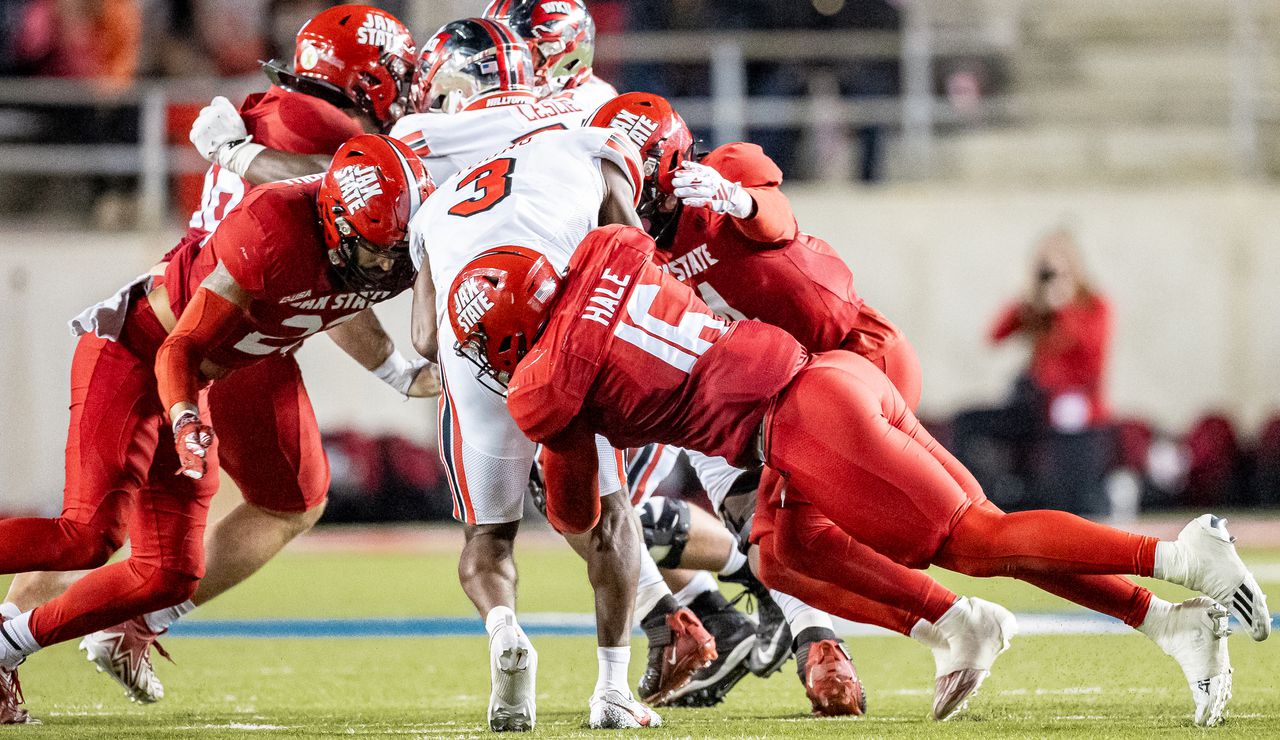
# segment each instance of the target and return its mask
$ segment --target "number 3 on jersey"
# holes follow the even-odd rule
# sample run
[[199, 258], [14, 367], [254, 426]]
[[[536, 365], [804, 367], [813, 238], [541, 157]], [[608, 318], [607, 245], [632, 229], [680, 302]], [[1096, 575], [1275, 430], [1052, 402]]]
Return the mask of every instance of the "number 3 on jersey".
[[458, 203], [449, 209], [448, 214], [464, 217], [468, 217], [489, 210], [509, 195], [511, 184], [511, 176], [514, 166], [514, 160], [509, 157], [491, 161], [473, 170], [458, 183], [455, 191], [462, 193], [471, 187], [475, 192], [474, 196]]

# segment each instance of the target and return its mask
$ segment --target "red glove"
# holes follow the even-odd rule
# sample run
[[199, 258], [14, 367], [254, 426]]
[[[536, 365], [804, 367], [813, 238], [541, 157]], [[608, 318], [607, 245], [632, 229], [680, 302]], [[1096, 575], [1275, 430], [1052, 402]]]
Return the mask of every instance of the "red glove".
[[206, 455], [214, 440], [214, 433], [212, 428], [202, 423], [198, 415], [194, 413], [188, 412], [181, 415], [173, 424], [175, 445], [181, 467], [179, 473], [196, 480], [202, 479], [206, 471]]

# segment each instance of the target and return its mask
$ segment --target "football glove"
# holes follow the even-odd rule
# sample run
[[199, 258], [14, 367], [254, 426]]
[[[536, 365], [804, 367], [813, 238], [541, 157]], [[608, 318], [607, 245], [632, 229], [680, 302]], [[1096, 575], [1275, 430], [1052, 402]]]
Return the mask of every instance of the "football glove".
[[217, 96], [201, 110], [189, 133], [189, 139], [203, 158], [212, 163], [217, 164], [243, 177], [254, 157], [264, 149], [263, 145], [253, 144], [238, 110], [226, 97]]
[[173, 422], [175, 445], [180, 464], [179, 473], [195, 480], [202, 479], [206, 472], [206, 454], [213, 443], [214, 433], [212, 428], [202, 423], [198, 415], [188, 411]]
[[754, 202], [750, 194], [739, 183], [728, 180], [711, 167], [691, 161], [684, 161], [673, 177], [674, 195], [682, 201], [686, 206], [707, 208], [717, 213], [723, 213], [741, 219], [749, 217], [754, 209]]

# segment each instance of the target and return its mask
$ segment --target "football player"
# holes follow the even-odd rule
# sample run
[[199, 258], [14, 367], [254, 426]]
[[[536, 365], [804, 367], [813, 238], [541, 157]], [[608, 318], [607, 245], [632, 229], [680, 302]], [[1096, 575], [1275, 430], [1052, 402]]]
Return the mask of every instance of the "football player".
[[945, 720], [981, 684], [1017, 629], [1012, 614], [995, 604], [956, 596], [918, 569], [933, 564], [970, 575], [1132, 574], [1155, 577], [1205, 594], [1176, 606], [1152, 599], [1142, 628], [1179, 660], [1207, 702], [1196, 699], [1196, 722], [1209, 725], [1220, 721], [1231, 691], [1225, 637], [1228, 608], [1259, 641], [1271, 632], [1265, 596], [1237, 553], [1222, 520], [1208, 514], [1193, 520], [1173, 542], [1135, 535], [1054, 510], [1006, 514], [987, 501], [971, 475], [924, 430], [886, 375], [860, 355], [840, 350], [813, 355], [777, 326], [719, 317], [685, 285], [664, 273], [652, 260], [654, 241], [638, 229], [612, 225], [596, 230], [578, 247], [565, 274], [514, 245], [487, 251], [462, 268], [450, 289], [450, 321], [459, 339], [457, 351], [508, 390], [507, 405], [520, 429], [546, 447], [547, 518], [561, 531], [581, 532], [599, 519], [598, 500], [580, 493], [595, 475], [596, 434], [604, 434], [616, 447], [665, 442], [744, 465], [764, 463], [783, 476], [787, 485], [759, 502], [774, 530], [760, 551], [760, 574], [767, 585], [777, 564], [840, 587], [841, 615], [864, 620], [863, 600], [894, 605], [907, 619], [873, 621], [902, 632], [906, 623], [928, 622], [940, 637], [934, 717]]
[[595, 23], [582, 0], [491, 0], [484, 10], [484, 17], [505, 23], [529, 43], [534, 59], [536, 83], [542, 96], [554, 95], [571, 98], [584, 110], [592, 111], [618, 94], [613, 86], [596, 75], [592, 66], [595, 42]]
[[[211, 164], [205, 176], [200, 206], [192, 214], [185, 237], [163, 260], [162, 266], [194, 244], [196, 251], [252, 187], [249, 178], [262, 183], [290, 173], [262, 147], [275, 147], [305, 164], [304, 172], [322, 172], [333, 154], [345, 141], [364, 132], [383, 131], [406, 109], [416, 61], [414, 42], [401, 22], [384, 11], [367, 6], [349, 5], [322, 11], [299, 30], [292, 66], [272, 61], [263, 66], [274, 85], [264, 92], [249, 95], [238, 113], [225, 98], [215, 99], [192, 127], [192, 141]], [[247, 500], [210, 529], [208, 572], [189, 603], [179, 604], [87, 636], [80, 645], [94, 664], [123, 685], [129, 698], [147, 703], [163, 697], [163, 687], [153, 671], [149, 647], [174, 620], [252, 574], [291, 539], [309, 528], [323, 513], [323, 497], [301, 508], [295, 486], [243, 480], [236, 462], [227, 461], [229, 471]], [[371, 313], [329, 335], [350, 352], [371, 347], [371, 371], [401, 392], [420, 396], [435, 385], [434, 371], [422, 372], [427, 363], [381, 349], [381, 330]], [[5, 609], [27, 611], [63, 592], [74, 574], [44, 573], [19, 575], [12, 584]], [[228, 378], [209, 397], [214, 414], [233, 413], [243, 395], [254, 393], [255, 375], [265, 375], [276, 363], [265, 363], [253, 371]], [[92, 309], [72, 322], [73, 332], [93, 332]], [[287, 376], [291, 368], [276, 368]]]
[[[601, 128], [540, 131], [446, 180], [413, 222], [413, 255], [421, 270], [414, 292], [413, 334], [418, 352], [435, 357], [439, 342], [443, 391], [440, 401], [441, 448], [454, 498], [455, 517], [466, 524], [466, 542], [458, 569], [465, 590], [485, 619], [490, 636], [493, 684], [489, 712], [490, 727], [496, 730], [529, 729], [536, 721], [535, 691], [536, 652], [521, 629], [514, 613], [516, 577], [511, 554], [534, 458], [534, 446], [512, 420], [494, 384], [451, 350], [457, 339], [447, 317], [456, 311], [445, 303], [455, 274], [474, 256], [494, 246], [515, 242], [538, 259], [563, 267], [582, 238], [598, 223], [639, 223], [634, 208], [642, 176], [638, 153], [625, 136]], [[660, 717], [633, 698], [626, 680], [640, 546], [639, 523], [627, 495], [620, 453], [599, 439], [592, 481], [586, 484], [604, 515], [592, 526], [571, 535], [571, 544], [586, 557], [596, 600], [599, 674], [590, 702], [590, 725], [599, 728], [656, 727]], [[668, 649], [676, 687], [716, 656], [712, 638], [685, 609], [668, 624], [675, 637]]]
[[[255, 189], [231, 212], [203, 247], [189, 243], [149, 279], [97, 307], [88, 317], [95, 330], [80, 337], [72, 367], [72, 413], [67, 449], [67, 478], [63, 515], [51, 519], [17, 518], [0, 521], [0, 573], [95, 568], [61, 595], [34, 609], [16, 613], [6, 605], [0, 620], [0, 723], [29, 721], [20, 703], [16, 669], [34, 651], [191, 599], [204, 572], [204, 525], [220, 461], [252, 490], [282, 489], [294, 510], [306, 511], [322, 503], [330, 478], [314, 415], [292, 353], [309, 335], [370, 320], [367, 308], [407, 289], [415, 277], [407, 247], [408, 222], [432, 189], [424, 166], [401, 141], [364, 134], [341, 146], [327, 174]], [[237, 376], [252, 381], [236, 386], [250, 392], [225, 401], [211, 416], [206, 397]], [[367, 347], [352, 354], [366, 358], [394, 350], [386, 334], [365, 325]], [[122, 543], [126, 528], [132, 545], [128, 559], [103, 565]]]

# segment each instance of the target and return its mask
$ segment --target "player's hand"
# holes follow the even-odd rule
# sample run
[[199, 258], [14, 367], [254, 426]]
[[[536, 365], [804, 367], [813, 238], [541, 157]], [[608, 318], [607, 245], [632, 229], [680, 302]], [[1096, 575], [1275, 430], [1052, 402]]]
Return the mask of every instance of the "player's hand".
[[674, 193], [686, 206], [707, 208], [717, 213], [723, 213], [742, 219], [751, 216], [755, 206], [752, 196], [738, 183], [728, 180], [713, 168], [696, 162], [685, 161], [675, 173], [673, 177]]
[[407, 390], [406, 395], [413, 398], [425, 398], [439, 396], [442, 387], [440, 374], [438, 365], [425, 359], [421, 359], [413, 363], [418, 369], [412, 383]]
[[203, 158], [210, 162], [215, 162], [219, 149], [228, 144], [244, 141], [249, 138], [246, 127], [236, 107], [225, 97], [217, 96], [201, 110], [189, 133], [189, 139]]
[[214, 433], [212, 428], [202, 423], [198, 415], [194, 413], [188, 412], [181, 415], [173, 424], [175, 444], [180, 464], [180, 474], [196, 480], [202, 479], [207, 470], [206, 455], [214, 440]]

